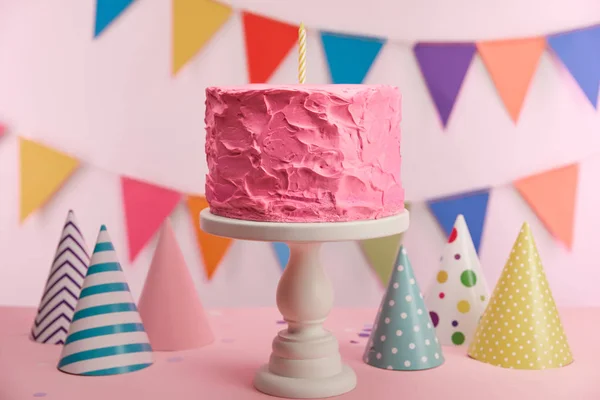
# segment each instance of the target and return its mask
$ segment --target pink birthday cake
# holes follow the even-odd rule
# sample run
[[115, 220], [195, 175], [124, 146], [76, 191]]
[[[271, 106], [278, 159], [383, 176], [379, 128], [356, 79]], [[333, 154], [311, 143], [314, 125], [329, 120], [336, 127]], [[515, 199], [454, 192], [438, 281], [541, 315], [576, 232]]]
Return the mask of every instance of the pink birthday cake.
[[236, 87], [210, 87], [206, 89], [206, 154], [209, 172], [206, 177], [206, 196], [213, 214], [236, 219], [276, 222], [334, 222], [376, 219], [401, 213], [404, 209], [404, 192], [401, 181], [400, 129], [401, 113], [401, 95], [396, 87], [376, 85], [247, 85]]

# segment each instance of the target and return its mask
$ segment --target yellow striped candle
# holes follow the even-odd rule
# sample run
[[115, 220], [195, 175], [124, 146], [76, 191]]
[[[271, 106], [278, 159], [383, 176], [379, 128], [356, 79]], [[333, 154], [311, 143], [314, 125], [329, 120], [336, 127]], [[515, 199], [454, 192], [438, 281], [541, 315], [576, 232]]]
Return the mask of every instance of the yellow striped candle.
[[302, 22], [299, 28], [299, 42], [298, 75], [299, 83], [304, 84], [306, 80], [306, 31]]

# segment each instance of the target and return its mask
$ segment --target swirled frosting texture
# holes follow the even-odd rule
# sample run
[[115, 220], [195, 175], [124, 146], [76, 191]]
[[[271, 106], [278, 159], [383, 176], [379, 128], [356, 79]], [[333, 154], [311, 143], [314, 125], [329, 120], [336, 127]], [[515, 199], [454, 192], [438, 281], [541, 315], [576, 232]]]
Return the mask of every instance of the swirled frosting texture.
[[290, 222], [338, 222], [381, 218], [402, 212], [404, 208], [404, 191], [401, 184], [400, 171], [401, 165], [400, 142], [401, 97], [397, 88], [386, 86], [352, 85], [292, 85], [288, 86], [248, 85], [239, 87], [210, 87], [206, 89], [206, 154], [209, 172], [206, 178], [206, 196], [213, 214], [244, 220]]

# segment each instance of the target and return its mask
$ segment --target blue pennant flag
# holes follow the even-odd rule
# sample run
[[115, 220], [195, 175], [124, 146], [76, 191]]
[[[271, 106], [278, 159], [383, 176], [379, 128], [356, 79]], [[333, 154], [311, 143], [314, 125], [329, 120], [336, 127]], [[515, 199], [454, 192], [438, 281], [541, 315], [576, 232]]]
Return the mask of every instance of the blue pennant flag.
[[278, 242], [273, 242], [272, 244], [278, 260], [281, 270], [284, 270], [289, 260], [290, 254], [290, 250], [287, 244], [286, 243]]
[[385, 39], [370, 37], [349, 35], [326, 32], [320, 33], [324, 50], [329, 67], [332, 82], [336, 84], [361, 84], [365, 78], [379, 52], [385, 43]]
[[98, 37], [118, 16], [134, 2], [134, 0], [97, 0], [96, 5], [96, 11], [95, 28], [94, 37]]
[[569, 71], [592, 104], [597, 108], [600, 82], [600, 25], [593, 27], [549, 36], [547, 40], [549, 45]]
[[451, 233], [456, 219], [459, 214], [463, 215], [465, 219], [473, 240], [474, 245], [478, 253], [479, 252], [486, 214], [489, 197], [489, 188], [487, 190], [463, 194], [446, 198], [433, 200], [428, 202], [428, 206], [438, 221], [447, 236]]

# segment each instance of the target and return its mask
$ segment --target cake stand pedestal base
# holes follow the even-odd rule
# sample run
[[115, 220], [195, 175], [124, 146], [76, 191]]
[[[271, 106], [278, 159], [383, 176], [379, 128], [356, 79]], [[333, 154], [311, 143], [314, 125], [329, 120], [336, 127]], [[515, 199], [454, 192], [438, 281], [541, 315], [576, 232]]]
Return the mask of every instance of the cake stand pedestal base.
[[333, 223], [275, 223], [238, 220], [213, 215], [207, 208], [201, 212], [201, 227], [205, 232], [219, 236], [248, 240], [286, 242], [290, 248], [290, 258], [278, 285], [276, 299], [278, 308], [289, 327], [279, 332], [273, 343], [269, 363], [258, 371], [253, 384], [260, 391], [270, 395], [289, 398], [321, 398], [339, 395], [352, 390], [356, 385], [356, 375], [350, 367], [342, 363], [337, 340], [332, 334], [323, 328], [323, 324], [333, 305], [333, 288], [319, 260], [319, 252], [322, 242], [360, 240], [394, 235], [405, 231], [409, 224], [408, 210], [394, 216], [375, 220]]

